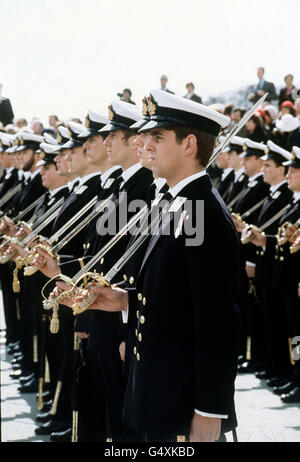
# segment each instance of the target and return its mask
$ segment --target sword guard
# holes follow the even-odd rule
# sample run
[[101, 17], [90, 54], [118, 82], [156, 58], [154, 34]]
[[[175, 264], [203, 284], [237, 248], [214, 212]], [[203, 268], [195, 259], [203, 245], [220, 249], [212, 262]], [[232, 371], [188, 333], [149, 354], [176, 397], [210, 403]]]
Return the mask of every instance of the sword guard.
[[[72, 306], [73, 314], [76, 315], [80, 314], [87, 310], [93, 303], [96, 299], [97, 299], [98, 295], [90, 294], [81, 302], [75, 303]], [[105, 286], [109, 287], [110, 283], [101, 275], [97, 273], [87, 273], [81, 277], [76, 283], [76, 284], [82, 279], [89, 279], [93, 281], [96, 281], [98, 286], [102, 287]], [[82, 289], [86, 289], [92, 285], [92, 282], [86, 282], [84, 287], [80, 288]]]

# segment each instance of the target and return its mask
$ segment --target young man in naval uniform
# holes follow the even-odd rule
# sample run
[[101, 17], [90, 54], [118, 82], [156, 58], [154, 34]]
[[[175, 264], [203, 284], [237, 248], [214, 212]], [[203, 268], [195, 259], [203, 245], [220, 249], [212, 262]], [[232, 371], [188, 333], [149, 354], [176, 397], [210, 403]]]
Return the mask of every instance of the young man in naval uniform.
[[[94, 287], [87, 291], [99, 295], [91, 308], [109, 311], [129, 311], [128, 319], [136, 319], [136, 340], [123, 410], [123, 421], [146, 441], [216, 441], [223, 438], [223, 432], [231, 430], [237, 425], [234, 409], [234, 382], [236, 374], [240, 324], [237, 302], [237, 287], [239, 263], [239, 242], [231, 217], [217, 191], [212, 188], [211, 182], [205, 170], [214, 148], [215, 139], [221, 129], [229, 124], [229, 118], [197, 103], [154, 89], [151, 93], [151, 121], [141, 129], [147, 133], [146, 147], [151, 161], [154, 175], [166, 178], [172, 202], [166, 220], [172, 221], [178, 207], [184, 200], [190, 203], [188, 221], [196, 228], [194, 242], [188, 241], [191, 233], [183, 224], [185, 216], [184, 211], [175, 230], [170, 225], [170, 234], [162, 233], [161, 227], [151, 238], [135, 283], [135, 290], [128, 292], [120, 288]], [[198, 220], [198, 204], [203, 204], [204, 219]], [[203, 241], [197, 235], [202, 225], [204, 233]], [[218, 237], [222, 231], [222, 240]]]

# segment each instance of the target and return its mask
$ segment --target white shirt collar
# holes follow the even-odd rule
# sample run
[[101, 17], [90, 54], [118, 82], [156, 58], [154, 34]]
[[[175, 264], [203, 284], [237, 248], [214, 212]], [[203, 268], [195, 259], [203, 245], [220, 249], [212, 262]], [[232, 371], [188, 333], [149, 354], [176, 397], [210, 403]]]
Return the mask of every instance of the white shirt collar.
[[249, 183], [253, 182], [254, 181], [259, 177], [263, 175], [263, 172], [260, 172], [256, 174], [251, 177], [249, 177], [248, 182]]
[[99, 172], [94, 172], [79, 178], [79, 183], [78, 187], [80, 187], [90, 179], [96, 176], [100, 176], [101, 174], [101, 172], [97, 171]]
[[161, 188], [166, 184], [166, 179], [164, 178], [159, 178], [161, 177], [154, 179], [153, 183], [154, 183], [156, 187], [155, 194], [156, 195], [157, 195]]
[[179, 182], [173, 187], [169, 189], [169, 193], [174, 197], [176, 197], [179, 193], [186, 185], [190, 183], [196, 179], [201, 177], [207, 174], [206, 170], [204, 170], [199, 172], [198, 172], [190, 176], [185, 178]]
[[31, 173], [27, 171], [24, 171], [23, 174], [24, 177], [26, 181], [27, 181], [27, 180], [31, 175]]
[[11, 175], [13, 170], [14, 170], [15, 167], [8, 167], [10, 168], [6, 168], [5, 171], [5, 179], [9, 179]]
[[73, 180], [69, 181], [67, 185], [69, 189], [69, 191], [71, 191], [75, 182], [79, 181], [81, 179], [78, 177], [74, 178]]
[[25, 172], [21, 169], [19, 170], [18, 171], [18, 178], [20, 182], [25, 175]]
[[101, 183], [102, 187], [104, 186], [107, 180], [111, 174], [112, 173], [118, 169], [122, 168], [120, 167], [122, 166], [116, 165], [107, 170], [103, 173], [101, 175]]
[[40, 173], [41, 169], [40, 168], [34, 171], [35, 172], [30, 173], [30, 177], [32, 181], [39, 173]]
[[296, 203], [299, 199], [300, 201], [300, 192], [294, 192], [294, 193], [293, 197], [295, 201]]
[[138, 170], [142, 168], [142, 165], [138, 162], [127, 169], [121, 173], [123, 174], [121, 175], [124, 180], [124, 182], [127, 182]]
[[241, 167], [241, 168], [236, 171], [235, 170], [235, 175], [234, 182], [238, 182], [237, 181], [239, 178], [244, 172], [244, 167]]
[[224, 169], [222, 173], [221, 180], [222, 181], [224, 181], [226, 177], [230, 174], [233, 169], [231, 167], [227, 167], [229, 168]]
[[50, 191], [49, 189], [50, 198], [51, 198], [59, 191], [67, 187], [67, 185], [62, 185], [64, 186], [61, 186], [55, 189]]
[[272, 194], [282, 185], [287, 183], [287, 180], [283, 180], [283, 181], [277, 184], [270, 187], [270, 193]]

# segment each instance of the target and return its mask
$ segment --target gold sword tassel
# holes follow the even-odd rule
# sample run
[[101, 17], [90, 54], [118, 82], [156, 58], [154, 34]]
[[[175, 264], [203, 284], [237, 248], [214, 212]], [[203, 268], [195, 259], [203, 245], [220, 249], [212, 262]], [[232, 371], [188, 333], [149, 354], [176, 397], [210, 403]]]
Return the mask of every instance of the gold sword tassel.
[[58, 402], [62, 386], [62, 381], [58, 381], [57, 384], [54, 398], [52, 406], [50, 412], [51, 415], [55, 415], [57, 411]]

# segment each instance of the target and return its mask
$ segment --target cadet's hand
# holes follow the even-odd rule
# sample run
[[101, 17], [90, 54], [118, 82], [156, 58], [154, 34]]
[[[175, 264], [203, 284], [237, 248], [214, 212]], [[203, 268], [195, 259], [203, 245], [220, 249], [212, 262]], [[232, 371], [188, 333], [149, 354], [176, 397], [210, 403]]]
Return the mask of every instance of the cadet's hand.
[[244, 221], [238, 218], [234, 215], [232, 215], [233, 220], [236, 228], [238, 232], [242, 232], [243, 230], [247, 225], [248, 224]]
[[89, 334], [85, 332], [75, 332], [76, 336], [81, 339], [87, 339], [89, 336]]
[[251, 234], [253, 237], [251, 241], [254, 245], [261, 247], [265, 247], [266, 245], [266, 239], [265, 235], [262, 231], [255, 229], [257, 228], [252, 228], [251, 230]]
[[296, 229], [296, 227], [292, 224], [288, 224], [283, 234], [283, 235], [290, 243], [294, 243], [300, 234], [300, 231]]
[[23, 223], [22, 223], [19, 229], [16, 234], [17, 237], [22, 236], [28, 235], [32, 232], [31, 228]]
[[56, 259], [52, 257], [47, 253], [42, 251], [41, 249], [37, 248], [36, 251], [37, 253], [35, 258], [32, 263], [33, 266], [38, 266], [40, 271], [45, 275], [50, 278], [52, 278], [59, 274], [60, 274], [60, 268], [58, 264]]
[[16, 243], [12, 243], [14, 244], [10, 244], [9, 248], [7, 249], [7, 253], [10, 253], [17, 252], [17, 254], [13, 259], [17, 258], [18, 255], [24, 258], [27, 256], [28, 252], [22, 247]]
[[251, 93], [248, 97], [249, 100], [252, 101], [254, 99], [255, 95], [254, 93]]
[[96, 282], [95, 284], [85, 291], [83, 293], [81, 296], [75, 298], [76, 303], [83, 301], [85, 297], [91, 294], [97, 295], [97, 298], [89, 308], [89, 309], [105, 311], [112, 312], [126, 311], [128, 306], [128, 294], [125, 290], [115, 287], [102, 287], [96, 286]]
[[[66, 288], [56, 286], [53, 291], [50, 293], [49, 297], [50, 299], [55, 298], [56, 298], [60, 295], [67, 290], [69, 290], [71, 287], [68, 285], [64, 283], [61, 284], [64, 284]], [[60, 299], [60, 302], [65, 305], [71, 308], [74, 303], [74, 299], [68, 296]]]
[[255, 266], [250, 265], [246, 265], [246, 267], [245, 267], [248, 278], [253, 279], [255, 276]]
[[265, 94], [265, 90], [264, 92], [262, 89], [258, 89], [260, 90], [257, 90], [257, 95], [262, 96]]
[[125, 341], [122, 341], [119, 347], [119, 351], [120, 355], [122, 361], [124, 362], [125, 358], [126, 345]]
[[204, 417], [195, 413], [194, 414], [191, 424], [190, 431], [190, 442], [213, 442], [219, 439], [220, 435], [221, 427], [221, 418]]

